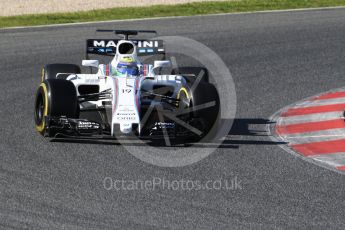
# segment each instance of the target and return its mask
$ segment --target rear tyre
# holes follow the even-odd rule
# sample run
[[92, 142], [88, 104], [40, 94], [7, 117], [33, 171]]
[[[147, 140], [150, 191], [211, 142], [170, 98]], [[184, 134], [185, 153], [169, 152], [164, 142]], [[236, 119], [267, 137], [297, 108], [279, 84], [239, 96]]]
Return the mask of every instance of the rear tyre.
[[76, 65], [72, 64], [47, 64], [49, 65], [45, 65], [42, 69], [42, 74], [41, 79], [42, 83], [44, 80], [51, 79], [56, 79], [56, 75], [59, 73], [63, 73], [60, 75], [59, 74], [59, 79], [65, 79], [71, 74], [80, 74], [81, 72], [80, 67]]
[[47, 79], [41, 83], [37, 91], [35, 101], [35, 110], [34, 117], [36, 126], [36, 130], [42, 135], [51, 137], [56, 134], [49, 132], [49, 128], [46, 123], [46, 117], [58, 117], [65, 116], [68, 118], [78, 118], [79, 114], [79, 107], [76, 89], [72, 82], [60, 79]]

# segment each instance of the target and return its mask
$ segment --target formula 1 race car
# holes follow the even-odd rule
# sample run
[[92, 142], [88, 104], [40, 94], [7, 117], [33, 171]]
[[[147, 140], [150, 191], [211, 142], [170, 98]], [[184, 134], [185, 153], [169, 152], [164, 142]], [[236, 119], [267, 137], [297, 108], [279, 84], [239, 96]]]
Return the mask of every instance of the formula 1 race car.
[[[155, 60], [153, 64], [144, 64], [140, 61], [139, 56], [165, 53], [164, 45], [162, 40], [151, 40], [129, 39], [129, 37], [143, 33], [156, 33], [155, 31], [129, 30], [98, 30], [98, 32], [112, 32], [123, 37], [123, 39], [87, 39], [87, 59], [82, 61], [83, 66], [97, 69], [97, 73], [82, 73], [79, 66], [71, 64], [47, 64], [42, 71], [41, 83], [37, 91], [35, 101], [35, 118], [36, 128], [39, 133], [46, 137], [114, 136], [135, 135], [140, 138], [168, 138], [199, 139], [205, 136], [216, 123], [220, 110], [218, 93], [214, 85], [209, 83], [207, 69], [200, 67], [183, 67], [171, 70], [171, 74], [160, 74], [164, 68], [172, 68], [170, 60]], [[99, 60], [89, 60], [88, 54], [111, 56], [112, 60], [107, 64], [99, 64]], [[86, 112], [98, 113], [98, 118], [92, 119], [82, 118], [82, 114]]]

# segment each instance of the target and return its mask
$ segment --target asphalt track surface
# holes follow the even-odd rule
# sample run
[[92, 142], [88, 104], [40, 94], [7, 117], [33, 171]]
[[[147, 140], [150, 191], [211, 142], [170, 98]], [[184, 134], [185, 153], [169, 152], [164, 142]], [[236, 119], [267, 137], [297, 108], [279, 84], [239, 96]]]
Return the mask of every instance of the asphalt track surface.
[[[322, 229], [328, 228], [345, 229], [344, 212], [344, 176], [301, 160], [284, 151], [267, 135], [266, 126], [269, 117], [279, 109], [304, 98], [345, 85], [345, 9], [328, 10], [214, 16], [112, 23], [104, 25], [85, 25], [0, 31], [1, 100], [0, 167], [0, 229], [7, 229], [174, 229], [270, 229], [274, 228], [291, 229], [303, 228]], [[227, 141], [213, 154], [200, 162], [181, 168], [164, 168], [146, 164], [132, 156], [121, 146], [115, 144], [50, 142], [37, 134], [34, 129], [33, 112], [34, 93], [39, 83], [40, 69], [44, 63], [63, 62], [79, 63], [84, 54], [84, 39], [92, 36], [96, 27], [156, 29], [162, 35], [180, 35], [195, 39], [205, 44], [218, 53], [230, 69], [234, 79], [238, 101], [238, 108], [234, 126]], [[170, 180], [196, 180], [239, 179], [242, 189], [228, 190], [187, 191], [166, 189], [126, 191], [107, 191], [103, 186], [104, 177], [128, 180], [149, 180], [155, 177]]]

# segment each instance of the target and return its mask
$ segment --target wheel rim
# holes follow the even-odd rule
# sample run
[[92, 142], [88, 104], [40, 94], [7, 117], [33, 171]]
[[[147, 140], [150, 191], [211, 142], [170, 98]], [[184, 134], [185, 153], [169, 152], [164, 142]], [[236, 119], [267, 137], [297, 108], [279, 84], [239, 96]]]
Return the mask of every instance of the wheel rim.
[[179, 97], [178, 110], [181, 111], [190, 107], [190, 100], [186, 94], [184, 93], [186, 92], [181, 91]]
[[36, 124], [38, 125], [42, 123], [44, 115], [44, 99], [42, 93], [39, 93], [39, 95], [37, 97], [35, 111]]

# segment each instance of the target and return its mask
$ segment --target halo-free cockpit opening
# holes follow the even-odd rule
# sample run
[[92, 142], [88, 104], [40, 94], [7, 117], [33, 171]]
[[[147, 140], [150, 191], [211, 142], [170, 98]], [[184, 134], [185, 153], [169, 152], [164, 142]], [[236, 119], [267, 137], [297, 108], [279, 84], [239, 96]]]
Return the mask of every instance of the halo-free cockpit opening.
[[131, 43], [126, 43], [128, 42], [119, 44], [118, 50], [119, 54], [133, 54], [134, 50], [134, 45]]

